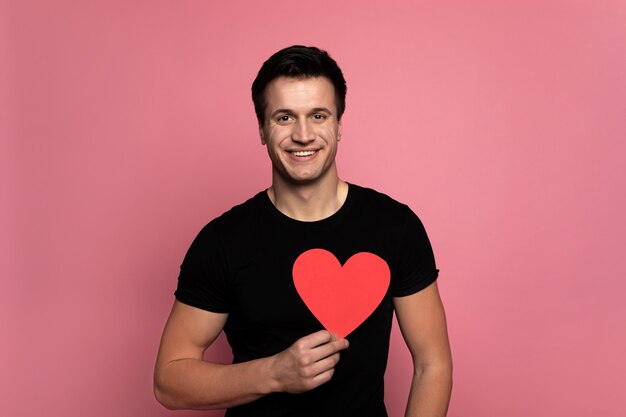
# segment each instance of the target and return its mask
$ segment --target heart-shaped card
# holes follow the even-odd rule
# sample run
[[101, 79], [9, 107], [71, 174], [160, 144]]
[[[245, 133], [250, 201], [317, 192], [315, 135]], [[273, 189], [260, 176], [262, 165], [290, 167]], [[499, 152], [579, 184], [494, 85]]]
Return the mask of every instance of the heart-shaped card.
[[326, 329], [341, 338], [345, 337], [365, 321], [378, 306], [386, 293], [390, 283], [390, 271], [386, 262], [377, 255], [367, 252], [360, 252], [350, 257], [343, 266], [331, 252], [323, 249], [313, 249], [303, 252], [294, 263], [292, 273], [295, 286], [298, 293], [308, 308]]

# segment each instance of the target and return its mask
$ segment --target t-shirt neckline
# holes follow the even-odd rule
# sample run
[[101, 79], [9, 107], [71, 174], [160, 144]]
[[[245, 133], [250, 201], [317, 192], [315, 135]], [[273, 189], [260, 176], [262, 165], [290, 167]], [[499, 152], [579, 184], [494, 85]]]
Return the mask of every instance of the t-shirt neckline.
[[337, 211], [326, 218], [314, 221], [303, 221], [292, 218], [283, 213], [275, 207], [268, 195], [267, 190], [264, 190], [259, 193], [264, 207], [276, 218], [283, 222], [304, 227], [316, 227], [335, 223], [345, 216], [353, 204], [355, 197], [356, 186], [346, 182], [348, 189], [346, 199]]

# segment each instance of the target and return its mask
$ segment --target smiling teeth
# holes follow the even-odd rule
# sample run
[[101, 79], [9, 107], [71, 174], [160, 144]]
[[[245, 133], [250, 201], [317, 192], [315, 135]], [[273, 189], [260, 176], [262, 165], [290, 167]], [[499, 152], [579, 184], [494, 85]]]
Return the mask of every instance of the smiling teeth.
[[294, 152], [291, 152], [296, 156], [297, 156], [301, 157], [313, 155], [316, 152], [314, 151], [298, 151]]

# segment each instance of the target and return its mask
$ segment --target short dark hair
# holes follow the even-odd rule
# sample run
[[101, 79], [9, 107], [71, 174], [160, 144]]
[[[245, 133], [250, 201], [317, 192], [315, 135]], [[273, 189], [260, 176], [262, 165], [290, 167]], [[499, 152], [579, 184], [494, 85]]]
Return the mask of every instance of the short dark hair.
[[310, 47], [295, 45], [283, 49], [272, 55], [261, 67], [252, 85], [252, 97], [259, 125], [264, 124], [266, 104], [265, 97], [265, 90], [268, 84], [274, 79], [282, 76], [294, 78], [309, 78], [323, 76], [330, 80], [334, 87], [337, 112], [337, 119], [340, 120], [345, 110], [345, 98], [347, 89], [346, 82], [341, 70], [334, 59], [330, 57], [327, 52], [316, 47]]

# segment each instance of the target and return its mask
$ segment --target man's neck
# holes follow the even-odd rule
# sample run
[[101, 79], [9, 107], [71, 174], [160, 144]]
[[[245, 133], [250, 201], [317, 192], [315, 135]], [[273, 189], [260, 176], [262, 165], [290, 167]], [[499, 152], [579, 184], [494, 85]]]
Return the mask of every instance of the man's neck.
[[267, 191], [269, 198], [277, 209], [288, 217], [301, 221], [317, 221], [331, 216], [339, 210], [346, 200], [348, 191], [348, 184], [336, 176], [326, 180], [309, 184], [287, 184], [280, 180], [274, 179], [272, 185]]

